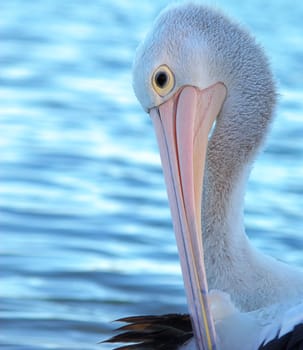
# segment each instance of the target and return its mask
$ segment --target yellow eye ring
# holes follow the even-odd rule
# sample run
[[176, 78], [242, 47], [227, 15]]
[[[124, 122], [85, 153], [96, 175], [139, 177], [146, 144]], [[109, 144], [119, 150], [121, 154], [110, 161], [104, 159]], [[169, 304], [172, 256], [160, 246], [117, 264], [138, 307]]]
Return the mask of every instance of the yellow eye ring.
[[171, 92], [175, 85], [175, 78], [173, 73], [167, 65], [160, 65], [154, 72], [152, 76], [152, 85], [157, 94], [163, 97], [169, 93], [170, 92]]

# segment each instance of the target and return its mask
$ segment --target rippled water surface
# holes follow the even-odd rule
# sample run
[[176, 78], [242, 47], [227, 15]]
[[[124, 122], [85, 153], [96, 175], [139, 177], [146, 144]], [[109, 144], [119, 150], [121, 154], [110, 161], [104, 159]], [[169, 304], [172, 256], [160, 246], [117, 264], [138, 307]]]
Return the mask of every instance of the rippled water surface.
[[[187, 311], [168, 206], [156, 143], [150, 120], [141, 109], [132, 91], [130, 73], [135, 48], [159, 11], [168, 1], [114, 1], [9, 0], [0, 3], [0, 208], [1, 316], [0, 347], [4, 349], [102, 349], [106, 347], [97, 343], [109, 335], [113, 325], [110, 321], [125, 315]], [[284, 0], [238, 2], [234, 0], [219, 0], [215, 3], [243, 23], [255, 34], [269, 55], [278, 84], [280, 97], [276, 120], [263, 153], [256, 163], [247, 189], [245, 218], [248, 233], [256, 246], [283, 260], [303, 266], [302, 210], [303, 206], [303, 2], [293, 0], [291, 6]]]

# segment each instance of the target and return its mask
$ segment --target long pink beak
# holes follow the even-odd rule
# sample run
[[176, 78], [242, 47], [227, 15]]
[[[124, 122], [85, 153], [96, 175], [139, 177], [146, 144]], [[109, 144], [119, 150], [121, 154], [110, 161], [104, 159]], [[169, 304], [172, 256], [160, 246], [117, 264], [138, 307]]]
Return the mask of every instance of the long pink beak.
[[198, 350], [214, 350], [216, 346], [216, 339], [213, 321], [209, 309], [207, 297], [208, 290], [203, 255], [201, 220], [201, 206], [204, 171], [209, 131], [220, 111], [226, 96], [226, 89], [223, 83], [217, 83], [204, 90], [191, 86], [183, 87], [169, 100], [163, 104], [150, 110], [150, 114], [156, 131], [171, 211], [187, 298]]

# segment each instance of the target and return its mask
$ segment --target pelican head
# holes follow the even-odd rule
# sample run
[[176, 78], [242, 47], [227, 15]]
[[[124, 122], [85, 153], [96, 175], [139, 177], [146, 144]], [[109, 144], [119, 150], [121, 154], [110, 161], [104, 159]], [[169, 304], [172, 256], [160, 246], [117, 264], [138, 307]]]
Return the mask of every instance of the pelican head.
[[[202, 235], [212, 230], [213, 221], [220, 222], [220, 217], [227, 209], [227, 205], [224, 201], [216, 202], [210, 192], [217, 191], [221, 197], [226, 197], [231, 190], [232, 179], [238, 178], [246, 165], [252, 158], [261, 144], [271, 117], [275, 102], [275, 90], [268, 64], [261, 48], [246, 31], [219, 12], [204, 6], [189, 3], [171, 6], [163, 11], [156, 20], [151, 30], [137, 50], [133, 68], [133, 84], [135, 93], [142, 106], [151, 116], [156, 131], [172, 215], [186, 292], [196, 340], [199, 349], [215, 349], [215, 334], [207, 299], [207, 285], [203, 258]], [[208, 135], [213, 127], [213, 133], [208, 141]], [[224, 179], [225, 175], [231, 178], [229, 182]], [[212, 186], [205, 186], [206, 182]]]

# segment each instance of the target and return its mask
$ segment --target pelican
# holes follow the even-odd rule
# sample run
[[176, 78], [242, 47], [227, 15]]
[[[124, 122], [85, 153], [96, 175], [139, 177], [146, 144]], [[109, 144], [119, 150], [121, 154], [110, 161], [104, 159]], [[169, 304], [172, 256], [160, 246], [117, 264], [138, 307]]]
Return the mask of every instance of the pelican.
[[197, 4], [185, 3], [168, 7], [159, 15], [150, 31], [137, 50], [133, 68], [133, 84], [135, 93], [144, 110], [149, 113], [155, 128], [170, 205], [190, 315], [174, 315], [133, 317], [120, 319], [128, 324], [121, 328], [125, 333], [112, 338], [112, 342], [124, 341], [138, 343], [120, 349], [220, 349], [224, 350], [249, 349], [303, 349], [303, 272], [298, 268], [284, 263], [262, 253], [252, 246], [245, 233], [243, 221], [244, 191], [252, 163], [262, 146], [272, 120], [276, 101], [275, 85], [266, 56], [260, 46], [246, 30], [217, 10]]

